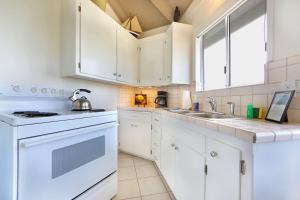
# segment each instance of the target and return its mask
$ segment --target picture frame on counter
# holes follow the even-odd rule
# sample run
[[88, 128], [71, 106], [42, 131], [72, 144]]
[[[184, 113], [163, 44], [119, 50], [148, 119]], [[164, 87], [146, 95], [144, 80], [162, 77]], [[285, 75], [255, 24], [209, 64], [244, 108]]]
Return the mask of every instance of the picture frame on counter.
[[295, 93], [295, 90], [292, 90], [288, 91], [281, 91], [275, 92], [270, 106], [266, 115], [266, 116], [265, 120], [274, 122], [279, 123], [287, 122], [288, 121], [287, 112], [288, 109], [293, 97]]

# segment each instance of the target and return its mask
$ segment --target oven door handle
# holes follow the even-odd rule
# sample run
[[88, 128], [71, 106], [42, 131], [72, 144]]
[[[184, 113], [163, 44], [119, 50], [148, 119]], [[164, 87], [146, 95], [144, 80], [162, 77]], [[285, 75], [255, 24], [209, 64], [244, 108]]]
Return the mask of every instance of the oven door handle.
[[80, 135], [87, 134], [87, 132], [93, 132], [91, 131], [101, 130], [109, 128], [118, 126], [118, 123], [116, 122], [111, 122], [113, 123], [109, 123], [95, 126], [84, 128], [79, 129], [77, 130], [67, 131], [68, 133], [59, 134], [59, 136], [56, 135], [56, 136], [49, 135], [49, 137], [45, 136], [48, 138], [31, 141], [24, 141], [20, 143], [20, 147], [24, 148], [28, 148], [48, 143], [55, 142], [61, 140], [67, 139], [68, 138], [75, 137]]

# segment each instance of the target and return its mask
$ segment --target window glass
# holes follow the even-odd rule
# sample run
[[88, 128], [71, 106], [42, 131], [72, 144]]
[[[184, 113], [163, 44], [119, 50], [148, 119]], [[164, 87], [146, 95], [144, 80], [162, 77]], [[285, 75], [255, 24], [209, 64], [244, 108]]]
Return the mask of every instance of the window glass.
[[232, 14], [230, 16], [230, 51], [231, 87], [258, 84], [264, 83], [264, 66], [266, 62], [265, 39], [265, 30], [266, 8], [266, 4], [265, 0], [252, 0], [248, 1]]
[[204, 67], [203, 71], [204, 75], [204, 89], [209, 90], [225, 88], [226, 75], [224, 73], [224, 66], [226, 66], [226, 48], [225, 25], [225, 21], [222, 21], [207, 33], [203, 37], [203, 63]]

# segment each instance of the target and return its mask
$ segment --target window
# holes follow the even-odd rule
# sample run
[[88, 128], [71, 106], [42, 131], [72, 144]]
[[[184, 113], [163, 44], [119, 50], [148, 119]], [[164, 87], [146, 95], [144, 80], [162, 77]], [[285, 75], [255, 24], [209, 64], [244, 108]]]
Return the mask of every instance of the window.
[[228, 87], [233, 87], [258, 84], [264, 83], [264, 67], [267, 58], [266, 51], [266, 0], [252, 0], [245, 3], [210, 29], [210, 30], [201, 35], [197, 41], [199, 41], [200, 48], [198, 48], [198, 53], [200, 62], [196, 62], [201, 69], [195, 71], [201, 73], [197, 81], [201, 83], [197, 90], [207, 90], [220, 89]]
[[205, 85], [204, 83], [205, 90], [210, 90], [224, 88], [225, 84], [226, 78], [223, 71], [226, 64], [226, 50], [225, 25], [225, 21], [222, 21], [211, 30], [211, 31], [204, 35], [203, 40], [203, 57], [206, 59], [203, 59], [204, 65], [204, 79]]

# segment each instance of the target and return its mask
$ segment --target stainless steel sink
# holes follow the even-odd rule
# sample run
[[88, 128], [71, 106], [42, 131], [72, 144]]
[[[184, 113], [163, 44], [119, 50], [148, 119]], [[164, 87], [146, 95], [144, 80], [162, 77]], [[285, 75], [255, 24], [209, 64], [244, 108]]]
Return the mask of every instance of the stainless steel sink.
[[216, 119], [222, 119], [233, 118], [235, 117], [231, 115], [227, 115], [222, 113], [186, 113], [184, 114], [188, 116], [199, 117], [203, 118]]
[[168, 108], [170, 109], [165, 109], [171, 112], [176, 113], [183, 114], [192, 112], [190, 110], [180, 109], [174, 109]]

